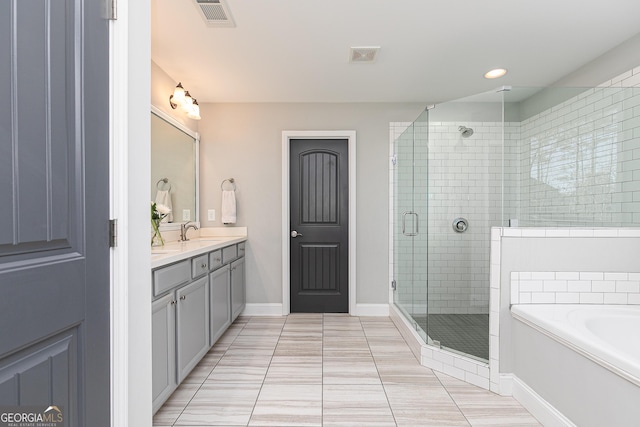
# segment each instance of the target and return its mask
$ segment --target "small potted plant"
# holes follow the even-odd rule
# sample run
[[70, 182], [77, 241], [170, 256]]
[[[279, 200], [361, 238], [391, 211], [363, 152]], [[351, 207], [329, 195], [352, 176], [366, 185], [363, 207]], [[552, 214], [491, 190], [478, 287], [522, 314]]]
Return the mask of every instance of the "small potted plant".
[[153, 234], [151, 240], [151, 246], [164, 246], [164, 240], [160, 232], [159, 227], [161, 222], [171, 211], [171, 209], [164, 205], [153, 202], [151, 202], [151, 221]]

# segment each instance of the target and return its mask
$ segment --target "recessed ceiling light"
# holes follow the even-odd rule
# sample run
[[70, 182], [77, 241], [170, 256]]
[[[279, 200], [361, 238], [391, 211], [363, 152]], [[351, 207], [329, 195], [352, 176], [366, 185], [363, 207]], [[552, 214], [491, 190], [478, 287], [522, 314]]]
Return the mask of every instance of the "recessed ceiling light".
[[498, 69], [493, 69], [484, 74], [484, 77], [488, 79], [493, 79], [498, 78], [504, 76], [507, 72], [507, 70], [502, 68], [496, 68]]

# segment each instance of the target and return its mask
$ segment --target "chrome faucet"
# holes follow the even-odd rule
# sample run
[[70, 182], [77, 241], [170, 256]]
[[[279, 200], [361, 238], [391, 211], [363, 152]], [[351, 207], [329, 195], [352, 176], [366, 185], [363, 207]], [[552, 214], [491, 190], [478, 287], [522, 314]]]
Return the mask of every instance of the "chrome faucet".
[[186, 223], [181, 224], [180, 241], [184, 242], [189, 240], [187, 237], [187, 233], [188, 229], [193, 228], [194, 230], [198, 230], [198, 228], [196, 224], [189, 221], [185, 222]]

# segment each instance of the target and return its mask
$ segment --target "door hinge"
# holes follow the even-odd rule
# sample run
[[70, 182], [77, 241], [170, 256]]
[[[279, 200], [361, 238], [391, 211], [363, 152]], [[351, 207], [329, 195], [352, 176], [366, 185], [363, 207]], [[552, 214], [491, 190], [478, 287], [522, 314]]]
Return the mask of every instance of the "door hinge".
[[117, 247], [117, 219], [110, 219], [109, 222], [109, 248], [113, 248]]
[[391, 282], [391, 288], [395, 291], [397, 288], [397, 284], [395, 279], [394, 278]]
[[106, 0], [107, 4], [107, 19], [110, 20], [117, 20], [117, 0]]

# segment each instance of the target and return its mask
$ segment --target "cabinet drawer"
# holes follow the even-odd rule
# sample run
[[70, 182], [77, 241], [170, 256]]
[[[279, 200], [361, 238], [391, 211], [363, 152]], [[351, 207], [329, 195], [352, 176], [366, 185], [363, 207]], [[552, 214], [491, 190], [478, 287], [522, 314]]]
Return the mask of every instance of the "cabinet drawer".
[[190, 262], [189, 260], [185, 260], [178, 263], [165, 267], [153, 271], [153, 293], [155, 297], [174, 287], [183, 283], [185, 283], [191, 279]]
[[210, 253], [209, 256], [209, 262], [210, 270], [215, 270], [220, 267], [222, 266], [222, 252], [221, 250], [217, 250], [215, 251]]
[[222, 249], [222, 259], [224, 264], [228, 263], [232, 261], [238, 257], [237, 245], [232, 245]]
[[237, 256], [240, 257], [244, 257], [245, 255], [245, 242], [244, 242], [237, 244], [237, 252], [238, 250]]
[[208, 273], [209, 267], [209, 258], [207, 254], [192, 259], [192, 277], [195, 278], [203, 275]]

